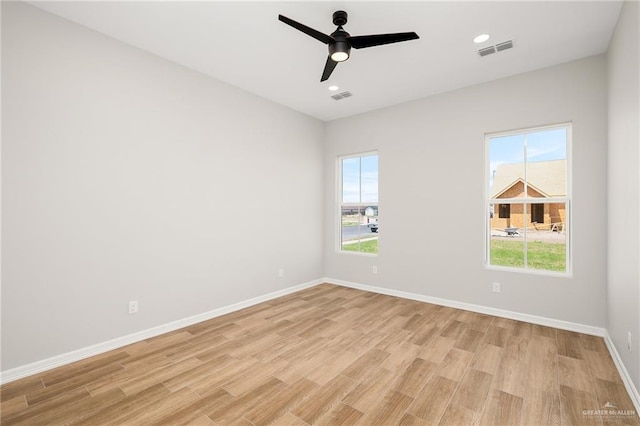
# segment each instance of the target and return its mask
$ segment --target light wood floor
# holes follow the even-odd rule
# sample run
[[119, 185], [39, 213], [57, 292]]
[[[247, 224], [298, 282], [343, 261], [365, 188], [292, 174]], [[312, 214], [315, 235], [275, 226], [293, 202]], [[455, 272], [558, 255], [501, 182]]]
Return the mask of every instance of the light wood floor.
[[1, 386], [1, 425], [113, 424], [280, 425], [334, 424], [357, 425], [556, 425], [623, 424], [640, 425], [638, 415], [624, 415], [623, 410], [635, 410], [601, 338], [485, 315], [325, 284], [47, 372]]

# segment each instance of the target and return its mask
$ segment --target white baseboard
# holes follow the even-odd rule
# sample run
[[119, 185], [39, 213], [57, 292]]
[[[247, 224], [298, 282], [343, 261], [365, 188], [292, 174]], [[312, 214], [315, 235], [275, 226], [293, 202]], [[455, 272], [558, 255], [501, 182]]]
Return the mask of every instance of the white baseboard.
[[462, 302], [446, 299], [427, 296], [419, 294], [366, 285], [362, 284], [329, 278], [325, 278], [324, 282], [367, 291], [413, 300], [470, 311], [505, 318], [571, 331], [603, 337], [607, 331], [603, 328], [538, 316]]
[[94, 345], [73, 351], [4, 371], [0, 372], [0, 385], [71, 363], [153, 337], [236, 311], [311, 287], [323, 283], [323, 279], [319, 279], [260, 296], [200, 314], [175, 321], [131, 334]]
[[635, 407], [636, 414], [640, 415], [640, 394], [638, 390], [635, 386], [611, 338], [607, 332], [605, 332], [604, 340], [616, 367], [622, 379], [626, 389]]

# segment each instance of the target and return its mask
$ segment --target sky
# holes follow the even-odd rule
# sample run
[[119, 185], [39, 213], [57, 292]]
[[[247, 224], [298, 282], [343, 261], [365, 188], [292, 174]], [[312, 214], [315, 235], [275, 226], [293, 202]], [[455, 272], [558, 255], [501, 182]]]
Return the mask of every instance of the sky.
[[342, 165], [343, 187], [342, 189], [343, 203], [369, 203], [378, 204], [378, 155], [371, 155], [369, 156], [347, 158], [342, 160]]
[[490, 186], [492, 182], [493, 171], [497, 169], [498, 165], [508, 163], [524, 163], [524, 153], [527, 152], [527, 162], [547, 161], [563, 159], [567, 159], [567, 129], [564, 127], [560, 128], [522, 134], [494, 137], [489, 139], [489, 160]]

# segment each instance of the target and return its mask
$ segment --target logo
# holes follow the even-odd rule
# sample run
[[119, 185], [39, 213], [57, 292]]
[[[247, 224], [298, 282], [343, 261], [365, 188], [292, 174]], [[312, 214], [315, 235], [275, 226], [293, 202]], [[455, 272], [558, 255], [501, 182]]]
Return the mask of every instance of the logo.
[[635, 416], [636, 414], [635, 410], [627, 410], [617, 409], [619, 408], [608, 400], [600, 409], [594, 410], [583, 410], [583, 416], [609, 416], [618, 417]]

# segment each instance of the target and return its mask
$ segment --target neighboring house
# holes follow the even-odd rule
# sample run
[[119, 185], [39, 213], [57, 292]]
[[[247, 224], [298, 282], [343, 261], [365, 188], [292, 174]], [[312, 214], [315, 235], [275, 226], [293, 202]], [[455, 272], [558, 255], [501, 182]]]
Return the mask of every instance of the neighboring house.
[[[527, 204], [525, 217], [525, 206], [521, 204], [506, 204], [494, 203], [491, 219], [491, 229], [518, 228], [532, 228], [540, 230], [563, 230], [566, 217], [565, 203], [545, 203], [543, 198], [565, 196], [567, 192], [566, 185], [567, 167], [566, 160], [527, 162], [527, 179], [528, 183], [527, 196], [534, 198], [541, 198], [540, 203]], [[491, 193], [491, 199], [510, 199], [524, 197], [524, 163], [514, 163], [512, 164], [500, 164], [494, 172], [494, 178]]]

